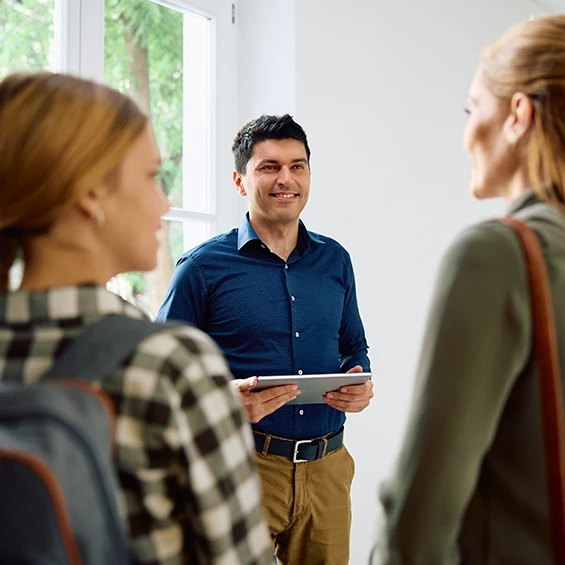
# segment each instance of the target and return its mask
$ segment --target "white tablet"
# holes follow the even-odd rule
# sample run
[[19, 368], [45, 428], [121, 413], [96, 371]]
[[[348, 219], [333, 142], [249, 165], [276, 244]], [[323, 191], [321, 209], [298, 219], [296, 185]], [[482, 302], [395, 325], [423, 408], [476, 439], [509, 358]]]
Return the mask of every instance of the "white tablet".
[[296, 384], [302, 393], [286, 404], [312, 404], [325, 403], [323, 399], [324, 394], [331, 391], [336, 391], [345, 386], [363, 384], [372, 378], [372, 373], [366, 372], [362, 373], [343, 373], [321, 374], [297, 375], [269, 376], [259, 376], [257, 384], [251, 391], [254, 392], [277, 386], [292, 384]]

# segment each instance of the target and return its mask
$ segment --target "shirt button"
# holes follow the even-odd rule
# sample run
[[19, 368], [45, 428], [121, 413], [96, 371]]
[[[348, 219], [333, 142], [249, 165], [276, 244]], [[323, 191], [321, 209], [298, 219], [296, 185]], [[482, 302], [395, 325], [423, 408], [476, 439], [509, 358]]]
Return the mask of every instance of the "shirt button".
[[298, 370], [298, 374], [301, 375], [303, 374], [303, 372], [300, 368], [300, 370]]
[[286, 263], [285, 265], [285, 269], [288, 269], [288, 265]]
[[263, 244], [261, 244], [261, 248], [264, 249], [265, 249], [265, 245]]
[[300, 332], [296, 332], [295, 335], [297, 338], [298, 338], [300, 334], [298, 333]]
[[295, 301], [295, 297], [293, 296], [291, 296], [291, 300], [294, 302]]
[[300, 415], [303, 415], [304, 413], [305, 412], [301, 409], [299, 412]]

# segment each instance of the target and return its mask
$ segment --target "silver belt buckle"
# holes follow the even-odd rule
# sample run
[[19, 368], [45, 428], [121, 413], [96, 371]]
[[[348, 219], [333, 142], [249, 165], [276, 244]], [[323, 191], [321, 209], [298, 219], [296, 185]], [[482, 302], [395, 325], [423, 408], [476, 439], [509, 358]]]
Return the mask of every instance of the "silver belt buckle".
[[295, 463], [306, 462], [310, 461], [309, 460], [305, 459], [297, 459], [299, 448], [300, 445], [306, 443], [311, 443], [312, 440], [299, 440], [295, 442], [294, 448], [294, 452], [292, 461]]

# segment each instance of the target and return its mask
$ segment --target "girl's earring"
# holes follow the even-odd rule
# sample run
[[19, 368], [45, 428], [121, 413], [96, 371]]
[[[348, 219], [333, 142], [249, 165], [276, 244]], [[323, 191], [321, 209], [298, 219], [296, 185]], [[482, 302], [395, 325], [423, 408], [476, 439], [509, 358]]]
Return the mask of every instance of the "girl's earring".
[[94, 217], [94, 221], [95, 225], [99, 228], [103, 227], [105, 223], [105, 216], [104, 212], [102, 210], [98, 211]]

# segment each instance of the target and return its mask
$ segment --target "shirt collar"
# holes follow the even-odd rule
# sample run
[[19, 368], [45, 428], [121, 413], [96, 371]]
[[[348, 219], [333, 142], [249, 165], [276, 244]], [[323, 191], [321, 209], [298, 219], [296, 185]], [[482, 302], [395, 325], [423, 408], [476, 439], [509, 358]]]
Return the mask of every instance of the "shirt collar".
[[[249, 220], [249, 213], [247, 212], [238, 231], [238, 251], [240, 251], [245, 245], [254, 240], [261, 241], [259, 237], [253, 228]], [[299, 253], [302, 254], [307, 250], [311, 242], [323, 244], [325, 242], [316, 234], [307, 230], [302, 220], [299, 220], [299, 227], [298, 242], [296, 248]]]
[[242, 223], [238, 231], [238, 252], [249, 242], [253, 240], [257, 240], [260, 241], [260, 239], [253, 228], [249, 220], [249, 213], [246, 213]]
[[508, 206], [507, 213], [509, 215], [513, 215], [520, 211], [533, 205], [540, 202], [540, 200], [535, 193], [533, 189], [528, 189], [513, 200], [512, 200]]

